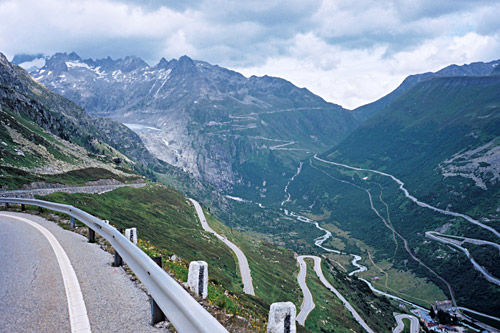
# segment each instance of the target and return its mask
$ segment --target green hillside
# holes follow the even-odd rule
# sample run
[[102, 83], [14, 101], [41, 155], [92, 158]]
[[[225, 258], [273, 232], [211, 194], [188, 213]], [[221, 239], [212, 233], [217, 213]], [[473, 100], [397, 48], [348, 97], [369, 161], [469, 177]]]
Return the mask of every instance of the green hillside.
[[[73, 205], [103, 219], [109, 220], [111, 224], [122, 228], [134, 227], [138, 228], [138, 237], [151, 244], [166, 257], [166, 266], [183, 282], [187, 277], [187, 270], [179, 268], [168, 258], [175, 254], [187, 266], [188, 262], [194, 260], [205, 260], [209, 265], [209, 279], [215, 289], [211, 297], [215, 304], [224, 308], [229, 312], [239, 314], [254, 323], [254, 328], [259, 329], [265, 326], [269, 307], [271, 303], [279, 301], [291, 301], [300, 309], [302, 294], [296, 280], [298, 268], [293, 252], [289, 250], [241, 233], [222, 224], [216, 217], [206, 210], [207, 219], [212, 228], [238, 245], [247, 256], [252, 274], [256, 297], [244, 294], [235, 258], [230, 250], [221, 242], [212, 235], [203, 231], [193, 208], [186, 198], [179, 192], [161, 185], [151, 184], [141, 189], [122, 188], [99, 195], [58, 193], [43, 197], [43, 199]], [[392, 327], [392, 312], [394, 308], [388, 301], [377, 297], [361, 283], [347, 278], [345, 274], [326, 264], [324, 270], [332, 283], [345, 292], [347, 297], [358, 309], [362, 309], [367, 321], [374, 327], [379, 327], [383, 330]], [[310, 323], [306, 322], [306, 328], [317, 331], [318, 327], [314, 322], [315, 318], [327, 319], [326, 327], [334, 328], [357, 327], [356, 323], [337, 299], [326, 288], [315, 283], [314, 294], [318, 301], [336, 305], [333, 309], [327, 306], [318, 307]], [[375, 311], [365, 311], [374, 307]]]
[[[405, 183], [405, 188], [416, 198], [437, 208], [465, 214], [500, 231], [496, 225], [500, 203], [498, 152], [500, 132], [500, 77], [449, 77], [432, 79], [419, 84], [402, 95], [386, 108], [367, 121], [340, 144], [320, 156], [324, 160], [361, 168], [378, 170], [393, 175]], [[463, 252], [424, 237], [426, 231], [436, 230], [446, 234], [497, 242], [498, 238], [491, 232], [461, 218], [442, 214], [416, 204], [404, 196], [397, 183], [389, 177], [367, 171], [358, 171], [311, 158], [305, 162], [303, 171], [289, 187], [292, 198], [289, 208], [333, 226], [348, 233], [334, 236], [338, 238], [337, 243], [324, 243], [332, 247], [342, 243], [346, 251], [356, 251], [365, 258], [364, 263], [384, 279], [397, 280], [398, 271], [412, 272], [438, 286], [450, 298], [447, 281], [454, 291], [458, 304], [491, 314], [500, 312], [500, 288], [489, 282], [474, 268]], [[499, 251], [490, 245], [475, 249], [472, 244], [465, 243], [461, 245], [473, 252], [474, 259], [494, 272], [489, 258]], [[398, 293], [425, 306], [425, 301], [416, 299], [410, 288], [412, 281], [400, 282]], [[367, 261], [369, 255], [376, 258], [374, 263]], [[418, 258], [422, 263], [411, 258], [410, 253]], [[403, 246], [408, 241], [408, 250]], [[365, 276], [376, 276], [368, 272]]]

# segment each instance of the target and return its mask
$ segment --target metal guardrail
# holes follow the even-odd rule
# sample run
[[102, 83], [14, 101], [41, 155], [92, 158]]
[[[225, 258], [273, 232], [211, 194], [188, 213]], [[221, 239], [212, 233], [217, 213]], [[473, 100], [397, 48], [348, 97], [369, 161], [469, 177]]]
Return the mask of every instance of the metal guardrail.
[[211, 315], [181, 286], [161, 268], [146, 254], [139, 248], [131, 242], [115, 228], [107, 224], [103, 221], [81, 210], [70, 205], [59, 204], [41, 200], [17, 198], [0, 198], [0, 203], [32, 205], [67, 214], [80, 221], [97, 232], [110, 243], [142, 282], [168, 319], [179, 332], [228, 332], [225, 328]]

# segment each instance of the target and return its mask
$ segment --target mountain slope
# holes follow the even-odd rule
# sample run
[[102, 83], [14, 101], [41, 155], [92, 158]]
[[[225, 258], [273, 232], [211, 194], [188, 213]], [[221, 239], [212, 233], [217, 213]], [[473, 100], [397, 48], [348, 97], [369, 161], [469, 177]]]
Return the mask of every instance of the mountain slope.
[[[85, 111], [70, 101], [52, 92], [35, 81], [20, 67], [10, 64], [0, 52], [0, 113], [1, 125], [0, 129], [1, 141], [0, 151], [3, 185], [12, 188], [35, 181], [74, 182], [74, 175], [79, 174], [82, 178], [82, 184], [85, 180], [96, 180], [95, 177], [122, 179], [128, 177], [139, 178], [132, 169], [140, 165], [132, 159], [144, 161], [155, 160], [151, 155], [147, 155], [138, 136], [123, 125], [106, 120], [88, 117]], [[59, 178], [53, 176], [53, 174], [66, 175]], [[124, 154], [115, 148], [125, 150]]]
[[479, 62], [464, 65], [460, 66], [456, 65], [450, 65], [436, 72], [430, 72], [408, 76], [394, 91], [376, 101], [359, 107], [354, 110], [356, 115], [363, 119], [367, 119], [386, 107], [405, 92], [419, 83], [426, 80], [437, 77], [466, 76], [485, 76], [499, 70], [498, 64], [500, 64], [500, 60], [496, 60], [487, 63]]
[[[476, 269], [460, 247], [467, 249], [474, 260], [493, 276], [500, 277], [498, 249], [492, 243], [500, 244], [497, 236], [500, 204], [500, 76], [481, 76], [439, 77], [421, 82], [404, 93], [358, 128], [344, 141], [320, 156], [321, 160], [313, 158], [305, 163], [302, 172], [290, 186], [289, 190], [294, 201], [292, 207], [302, 213], [320, 217], [323, 222], [332, 224], [350, 233], [349, 237], [357, 238], [374, 248], [378, 263], [399, 270], [410, 270], [431, 280], [450, 296], [449, 288], [453, 290], [458, 304], [491, 314], [500, 312], [500, 287], [486, 280], [486, 276]], [[456, 246], [447, 246], [426, 235], [431, 230], [456, 240]], [[399, 184], [388, 176], [370, 170], [387, 173], [400, 180], [411, 195], [426, 204], [418, 204], [406, 197]], [[468, 214], [468, 220], [456, 214]], [[473, 239], [472, 244], [463, 238]]]
[[247, 187], [260, 187], [264, 179], [270, 182], [267, 188], [282, 187], [271, 183], [284, 172], [290, 173], [292, 162], [304, 157], [308, 151], [319, 152], [337, 143], [358, 125], [358, 121], [350, 112], [284, 80], [265, 76], [246, 78], [238, 73], [200, 61], [194, 61], [186, 56], [169, 61], [162, 59], [157, 65], [150, 67], [139, 58], [84, 60], [74, 53], [69, 54], [59, 53], [49, 58], [44, 67], [31, 73], [34, 78], [48, 87], [85, 107], [90, 114], [109, 117], [126, 124], [139, 134], [150, 151], [159, 158], [225, 190], [253, 195], [245, 192]]
[[140, 138], [132, 131], [121, 124], [104, 119], [90, 117], [84, 110], [69, 100], [58, 95], [32, 79], [22, 68], [9, 63], [3, 54], [0, 54], [0, 97], [3, 108], [33, 121], [45, 130], [65, 140], [82, 146], [90, 150], [94, 153], [102, 152], [100, 145], [104, 143], [122, 152], [140, 163], [154, 165], [160, 163], [144, 147]]

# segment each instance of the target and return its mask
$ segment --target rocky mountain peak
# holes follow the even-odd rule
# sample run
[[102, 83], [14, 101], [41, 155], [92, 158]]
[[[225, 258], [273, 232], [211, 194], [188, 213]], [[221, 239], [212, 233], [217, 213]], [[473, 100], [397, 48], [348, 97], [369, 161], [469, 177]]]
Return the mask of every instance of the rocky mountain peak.
[[196, 70], [196, 66], [193, 60], [187, 56], [185, 55], [181, 57], [180, 57], [176, 64], [176, 69], [182, 72], [186, 73], [191, 72], [195, 72]]
[[[87, 60], [68, 63], [69, 70], [62, 75], [54, 75], [42, 70], [32, 72], [33, 76], [48, 87], [85, 107], [91, 115], [109, 117], [127, 124], [136, 129], [150, 151], [159, 158], [221, 188], [228, 189], [237, 184], [248, 183], [237, 179], [245, 178], [246, 168], [239, 165], [262, 151], [273, 156], [275, 149], [294, 152], [320, 151], [338, 142], [357, 124], [351, 113], [285, 80], [268, 76], [247, 78], [236, 72], [201, 61], [194, 60], [185, 55], [177, 59], [167, 60], [163, 58], [152, 68], [139, 58]], [[232, 155], [239, 155], [238, 163], [233, 164]]]
[[500, 75], [500, 64], [496, 64], [490, 74], [491, 75]]
[[58, 73], [68, 71], [68, 67], [67, 67], [65, 58], [58, 56], [54, 56], [46, 60], [46, 63], [43, 69], [51, 71]]
[[166, 69], [168, 67], [169, 63], [163, 56], [158, 63], [158, 64], [153, 67], [156, 69]]
[[438, 77], [452, 77], [484, 76], [492, 74], [496, 67], [500, 64], [500, 60], [496, 60], [489, 62], [475, 62], [470, 64], [458, 65], [450, 65], [436, 72], [428, 72], [420, 74], [411, 75], [405, 78], [403, 82], [393, 91], [387, 95], [376, 101], [359, 107], [353, 111], [363, 119], [369, 118], [376, 113], [382, 110], [404, 93], [421, 82]]
[[149, 65], [144, 61], [140, 58], [135, 56], [127, 56], [125, 59], [121, 60], [121, 59], [117, 61], [117, 64], [119, 68], [122, 72], [131, 72], [131, 71], [143, 68], [149, 68]]
[[10, 64], [7, 58], [4, 54], [0, 52], [0, 64], [3, 66], [9, 66], [10, 68]]

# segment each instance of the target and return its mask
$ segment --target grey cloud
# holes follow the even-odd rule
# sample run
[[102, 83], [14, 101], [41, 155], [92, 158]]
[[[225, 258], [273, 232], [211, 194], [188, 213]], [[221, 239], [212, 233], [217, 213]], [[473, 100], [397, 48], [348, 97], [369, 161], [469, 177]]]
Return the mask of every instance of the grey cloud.
[[422, 0], [418, 1], [410, 0], [397, 0], [392, 3], [398, 10], [403, 19], [412, 20], [416, 20], [426, 18], [433, 18], [473, 9], [483, 6], [497, 4], [498, 0], [456, 0], [450, 1], [428, 0]]
[[198, 8], [203, 2], [203, 0], [110, 0], [117, 3], [132, 5], [140, 7], [146, 11], [152, 11], [157, 10], [163, 7], [171, 9], [176, 11], [181, 12], [185, 11], [189, 9], [193, 10]]
[[265, 0], [242, 2], [243, 3], [225, 0], [207, 1], [203, 4], [202, 9], [208, 18], [218, 22], [230, 23], [249, 21], [264, 26], [275, 27], [281, 25], [293, 25], [298, 26], [310, 20], [312, 14], [320, 8], [321, 1], [317, 0], [309, 1], [292, 0], [290, 1]]
[[118, 38], [113, 40], [101, 39], [96, 39], [90, 40], [84, 43], [73, 44], [69, 49], [63, 51], [74, 51], [83, 58], [91, 58], [95, 59], [100, 58], [104, 58], [109, 56], [116, 59], [125, 57], [131, 55], [137, 56], [143, 59], [150, 65], [155, 65], [158, 60], [163, 56], [160, 52], [153, 51], [158, 47], [159, 41], [155, 39], [133, 38]]

